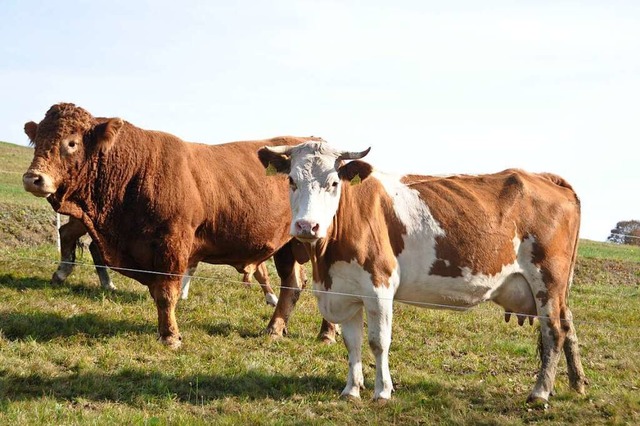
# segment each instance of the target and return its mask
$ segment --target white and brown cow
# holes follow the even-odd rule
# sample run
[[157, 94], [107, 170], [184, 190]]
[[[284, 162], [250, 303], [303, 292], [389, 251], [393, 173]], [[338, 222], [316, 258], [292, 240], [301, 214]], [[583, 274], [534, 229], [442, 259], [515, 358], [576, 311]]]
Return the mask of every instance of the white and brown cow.
[[553, 388], [560, 353], [564, 348], [571, 386], [582, 394], [586, 381], [579, 355], [578, 343], [567, 301], [577, 250], [580, 210], [579, 200], [569, 184], [560, 177], [550, 174], [535, 174], [513, 169], [490, 175], [437, 177], [412, 175], [397, 177], [379, 173], [364, 161], [344, 161], [362, 158], [368, 151], [357, 153], [339, 152], [322, 142], [306, 142], [297, 146], [263, 147], [258, 154], [264, 166], [289, 175], [292, 217], [290, 233], [306, 245], [313, 267], [313, 287], [321, 313], [328, 320], [342, 325], [344, 340], [349, 353], [349, 374], [342, 396], [358, 397], [364, 384], [361, 360], [363, 333], [363, 310], [367, 315], [369, 345], [376, 358], [375, 399], [389, 399], [393, 388], [388, 365], [393, 300], [428, 307], [447, 307], [462, 311], [489, 300], [501, 305], [509, 315], [514, 312], [521, 324], [525, 318], [539, 317], [541, 327], [541, 370], [529, 398], [530, 402], [546, 402]]
[[[37, 196], [46, 197], [55, 210], [80, 220], [94, 240], [107, 265], [147, 286], [157, 308], [159, 334], [162, 342], [173, 348], [179, 347], [182, 341], [175, 315], [182, 275], [200, 262], [229, 265], [244, 273], [253, 273], [260, 264], [272, 256], [283, 285], [277, 305], [267, 329], [271, 335], [285, 335], [287, 321], [297, 300], [303, 278], [300, 263], [306, 261], [304, 250], [289, 234], [290, 211], [286, 198], [288, 189], [285, 177], [275, 179], [267, 177], [254, 153], [263, 145], [294, 145], [313, 138], [281, 137], [259, 141], [251, 141], [212, 145], [189, 143], [165, 132], [145, 130], [119, 118], [100, 118], [71, 103], [60, 103], [50, 107], [42, 121], [25, 123], [25, 131], [35, 148], [33, 161], [23, 176], [23, 188]], [[323, 321], [321, 339], [333, 340], [334, 326]]]

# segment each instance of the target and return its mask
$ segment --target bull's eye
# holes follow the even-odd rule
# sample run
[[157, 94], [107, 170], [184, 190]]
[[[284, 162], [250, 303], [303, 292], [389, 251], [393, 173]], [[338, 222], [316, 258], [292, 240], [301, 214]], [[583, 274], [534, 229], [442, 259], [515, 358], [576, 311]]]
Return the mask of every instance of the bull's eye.
[[69, 141], [68, 146], [70, 148], [75, 148], [76, 144], [76, 142], [72, 140], [73, 141]]
[[291, 177], [292, 176], [288, 176], [289, 185], [292, 191], [295, 191], [297, 188], [297, 186], [294, 181]]

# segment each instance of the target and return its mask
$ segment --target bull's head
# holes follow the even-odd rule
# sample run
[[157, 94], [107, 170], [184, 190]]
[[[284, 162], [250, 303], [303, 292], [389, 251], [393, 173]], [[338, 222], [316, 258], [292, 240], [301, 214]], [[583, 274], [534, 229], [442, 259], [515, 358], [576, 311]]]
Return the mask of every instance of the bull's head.
[[303, 242], [314, 242], [327, 236], [327, 232], [338, 209], [343, 183], [360, 182], [370, 175], [372, 168], [369, 164], [358, 161], [344, 163], [345, 160], [356, 160], [364, 157], [370, 149], [360, 152], [336, 151], [325, 142], [307, 142], [293, 147], [287, 146], [265, 147], [259, 150], [258, 155], [263, 165], [269, 170], [274, 170], [280, 173], [288, 174], [290, 186], [290, 200], [292, 215], [290, 234]]
[[38, 124], [32, 121], [25, 124], [24, 129], [30, 140], [30, 144], [35, 147], [34, 157], [28, 170], [23, 176], [23, 183], [25, 190], [39, 197], [47, 197], [72, 185], [77, 178], [79, 170], [92, 156], [102, 152], [107, 152], [114, 141], [123, 124], [122, 119], [114, 118], [106, 120], [98, 120], [85, 110], [70, 103], [60, 103], [52, 106], [47, 112], [44, 119]]

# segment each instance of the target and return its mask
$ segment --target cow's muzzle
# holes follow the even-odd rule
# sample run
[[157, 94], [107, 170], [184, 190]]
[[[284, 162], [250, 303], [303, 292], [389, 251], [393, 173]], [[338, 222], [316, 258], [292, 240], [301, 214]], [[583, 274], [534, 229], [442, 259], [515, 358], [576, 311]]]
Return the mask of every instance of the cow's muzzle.
[[308, 243], [312, 243], [320, 238], [319, 231], [319, 225], [318, 223], [306, 220], [296, 220], [294, 226], [294, 232], [293, 236], [302, 242]]
[[25, 190], [39, 197], [47, 197], [56, 191], [56, 189], [52, 178], [46, 174], [38, 172], [28, 171], [23, 176], [23, 185]]

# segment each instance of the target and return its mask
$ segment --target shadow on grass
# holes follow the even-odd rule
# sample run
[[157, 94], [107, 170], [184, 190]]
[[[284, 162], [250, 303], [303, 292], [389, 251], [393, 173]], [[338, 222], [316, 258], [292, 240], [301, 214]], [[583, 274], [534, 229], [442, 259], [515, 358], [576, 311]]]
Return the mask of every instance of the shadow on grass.
[[99, 299], [106, 297], [114, 301], [121, 303], [136, 303], [148, 298], [146, 294], [130, 291], [118, 289], [114, 291], [104, 290], [100, 286], [81, 283], [82, 284], [51, 284], [49, 280], [36, 277], [27, 277], [19, 278], [9, 274], [4, 274], [0, 276], [0, 287], [12, 289], [20, 291], [29, 289], [32, 290], [38, 290], [51, 289], [60, 293], [61, 296], [68, 294], [85, 297], [88, 299]]
[[156, 330], [155, 324], [137, 324], [127, 321], [106, 319], [91, 313], [86, 313], [69, 317], [64, 317], [56, 313], [42, 312], [25, 313], [0, 311], [0, 328], [7, 339], [14, 340], [26, 340], [31, 339], [44, 342], [60, 337], [67, 337], [81, 334], [91, 337], [98, 337], [113, 336], [125, 333], [153, 334]]
[[266, 323], [262, 324], [258, 322], [252, 327], [242, 327], [240, 328], [235, 325], [228, 322], [220, 322], [215, 324], [209, 324], [202, 326], [208, 335], [215, 336], [227, 337], [233, 334], [236, 334], [243, 338], [257, 338], [266, 335]]
[[163, 399], [177, 399], [186, 403], [199, 404], [212, 400], [233, 397], [247, 398], [252, 400], [269, 398], [279, 400], [287, 399], [296, 394], [304, 394], [336, 391], [336, 396], [343, 385], [342, 380], [336, 377], [308, 376], [303, 377], [266, 374], [252, 371], [230, 376], [188, 376], [178, 378], [161, 373], [138, 370], [123, 370], [113, 375], [96, 373], [76, 374], [70, 377], [51, 377], [35, 374], [24, 376], [8, 375], [0, 369], [0, 402], [38, 399], [45, 395], [62, 400], [71, 400], [82, 398], [98, 401], [120, 401], [127, 404], [138, 404], [145, 401]]

